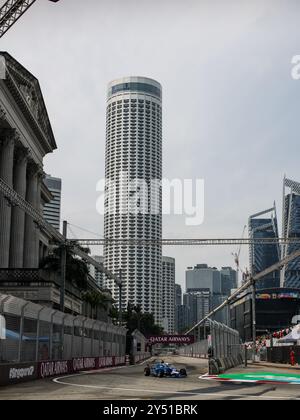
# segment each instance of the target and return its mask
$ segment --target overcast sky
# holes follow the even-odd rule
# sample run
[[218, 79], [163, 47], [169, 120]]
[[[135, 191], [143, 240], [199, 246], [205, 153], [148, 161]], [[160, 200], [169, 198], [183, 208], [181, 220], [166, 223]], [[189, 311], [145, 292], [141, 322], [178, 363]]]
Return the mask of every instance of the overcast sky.
[[[96, 183], [104, 174], [106, 85], [111, 79], [131, 75], [149, 76], [157, 80], [163, 85], [163, 176], [167, 178], [204, 178], [206, 187], [204, 223], [198, 227], [186, 227], [183, 217], [164, 217], [164, 237], [239, 237], [250, 214], [271, 207], [274, 199], [281, 210], [282, 175], [299, 180], [299, 114], [300, 82], [291, 78], [291, 57], [300, 54], [300, 0], [62, 0], [57, 4], [44, 0], [38, 1], [0, 42], [1, 49], [9, 52], [39, 79], [59, 149], [45, 160], [45, 171], [63, 179], [63, 203], [62, 216], [70, 222], [103, 235], [103, 220], [96, 212]], [[185, 267], [199, 263], [207, 263], [214, 266], [233, 265], [232, 253], [237, 248], [187, 248], [166, 248], [163, 254], [176, 257], [176, 280], [183, 285]], [[242, 266], [247, 264], [248, 250], [246, 246], [242, 250]], [[93, 235], [71, 228], [78, 238]]]

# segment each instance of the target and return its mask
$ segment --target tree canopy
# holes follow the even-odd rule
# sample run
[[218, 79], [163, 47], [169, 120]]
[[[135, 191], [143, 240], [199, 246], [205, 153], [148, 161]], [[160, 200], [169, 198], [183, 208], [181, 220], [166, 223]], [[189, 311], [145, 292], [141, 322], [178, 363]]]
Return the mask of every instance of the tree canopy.
[[[163, 328], [156, 324], [153, 314], [149, 313], [143, 313], [140, 305], [135, 306], [128, 303], [127, 310], [123, 314], [123, 319], [126, 323], [126, 327], [131, 334], [135, 329], [137, 329], [146, 336], [153, 335], [163, 335]], [[116, 314], [118, 313], [116, 310]]]
[[[87, 284], [89, 271], [87, 263], [81, 259], [74, 253], [70, 247], [67, 247], [66, 258], [66, 281], [83, 291], [87, 290]], [[63, 245], [54, 248], [52, 253], [44, 258], [40, 264], [40, 268], [50, 272], [61, 274], [61, 257], [62, 249]], [[79, 247], [86, 253], [90, 253], [90, 249]]]

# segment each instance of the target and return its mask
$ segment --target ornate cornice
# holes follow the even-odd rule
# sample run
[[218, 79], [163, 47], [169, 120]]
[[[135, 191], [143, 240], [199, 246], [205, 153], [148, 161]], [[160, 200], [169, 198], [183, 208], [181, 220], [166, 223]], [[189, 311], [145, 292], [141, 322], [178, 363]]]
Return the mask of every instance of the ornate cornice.
[[49, 153], [56, 149], [56, 145], [51, 126], [37, 79], [33, 76], [15, 60], [6, 53], [7, 57], [7, 76], [4, 81], [20, 109], [26, 118], [44, 150], [45, 154]]
[[16, 129], [8, 128], [0, 128], [0, 144], [4, 145], [3, 146], [7, 145], [11, 143], [15, 143], [20, 141], [20, 136]]
[[42, 167], [32, 159], [30, 153], [27, 157], [28, 160], [27, 173], [28, 176], [34, 176], [41, 180], [42, 180], [44, 176], [44, 172]]

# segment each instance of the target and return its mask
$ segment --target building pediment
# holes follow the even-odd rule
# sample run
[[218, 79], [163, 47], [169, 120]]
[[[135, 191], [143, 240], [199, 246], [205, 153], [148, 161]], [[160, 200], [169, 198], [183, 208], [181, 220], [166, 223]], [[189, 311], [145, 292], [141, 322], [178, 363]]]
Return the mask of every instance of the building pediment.
[[18, 62], [6, 52], [0, 52], [0, 54], [5, 58], [6, 70], [6, 77], [4, 81], [19, 107], [38, 138], [45, 151], [45, 154], [51, 152], [57, 148], [51, 125], [41, 90], [38, 80]]

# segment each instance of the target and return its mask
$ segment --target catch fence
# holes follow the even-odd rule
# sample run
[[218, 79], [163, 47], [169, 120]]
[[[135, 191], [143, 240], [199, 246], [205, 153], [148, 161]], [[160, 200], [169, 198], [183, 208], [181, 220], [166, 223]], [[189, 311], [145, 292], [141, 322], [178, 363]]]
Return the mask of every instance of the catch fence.
[[39, 362], [53, 360], [70, 360], [74, 358], [85, 357], [118, 357], [125, 356], [126, 346], [126, 329], [113, 324], [74, 315], [63, 313], [59, 311], [11, 296], [0, 294], [0, 364], [31, 362]]

